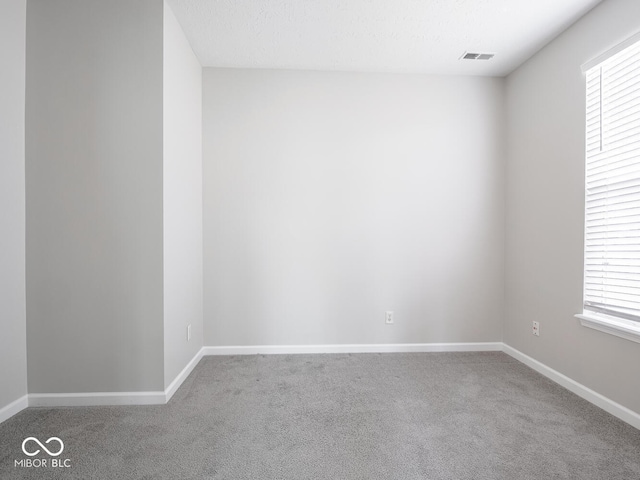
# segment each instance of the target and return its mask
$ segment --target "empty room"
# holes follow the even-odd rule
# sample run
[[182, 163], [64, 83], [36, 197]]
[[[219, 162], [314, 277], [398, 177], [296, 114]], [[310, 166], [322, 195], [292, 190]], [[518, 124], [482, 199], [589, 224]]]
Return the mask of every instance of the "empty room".
[[625, 0], [0, 0], [0, 479], [511, 480], [640, 480], [640, 1]]

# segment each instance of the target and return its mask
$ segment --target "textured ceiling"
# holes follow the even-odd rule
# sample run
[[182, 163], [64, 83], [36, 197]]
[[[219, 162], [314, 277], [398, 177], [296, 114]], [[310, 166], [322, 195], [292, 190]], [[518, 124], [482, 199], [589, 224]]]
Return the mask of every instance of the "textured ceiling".
[[[168, 0], [203, 66], [359, 71], [402, 72], [502, 76], [509, 73], [563, 30], [602, 0]], [[465, 51], [497, 53], [493, 60], [458, 60]]]

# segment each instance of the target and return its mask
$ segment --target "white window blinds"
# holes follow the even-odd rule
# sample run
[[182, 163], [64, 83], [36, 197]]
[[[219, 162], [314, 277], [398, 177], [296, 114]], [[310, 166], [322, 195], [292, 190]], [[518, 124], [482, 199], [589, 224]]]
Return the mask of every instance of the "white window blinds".
[[584, 310], [603, 313], [633, 320], [640, 321], [640, 41], [586, 70], [586, 190]]

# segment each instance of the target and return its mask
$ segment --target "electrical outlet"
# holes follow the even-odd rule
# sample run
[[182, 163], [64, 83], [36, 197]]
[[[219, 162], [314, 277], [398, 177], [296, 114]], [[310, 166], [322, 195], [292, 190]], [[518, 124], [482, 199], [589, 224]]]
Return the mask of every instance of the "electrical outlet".
[[385, 314], [385, 323], [388, 324], [394, 324], [393, 311], [386, 311]]
[[535, 321], [533, 321], [532, 330], [533, 335], [538, 336], [540, 335], [540, 327], [539, 322]]
[[191, 339], [191, 325], [190, 323], [187, 327], [187, 341], [190, 341]]

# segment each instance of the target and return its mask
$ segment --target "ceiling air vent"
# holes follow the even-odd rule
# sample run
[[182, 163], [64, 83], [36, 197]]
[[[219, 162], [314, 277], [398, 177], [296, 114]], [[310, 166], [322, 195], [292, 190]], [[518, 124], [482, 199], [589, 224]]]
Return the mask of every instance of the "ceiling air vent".
[[488, 53], [477, 53], [465, 52], [461, 58], [461, 59], [472, 60], [487, 60], [492, 59], [495, 55], [496, 54]]

